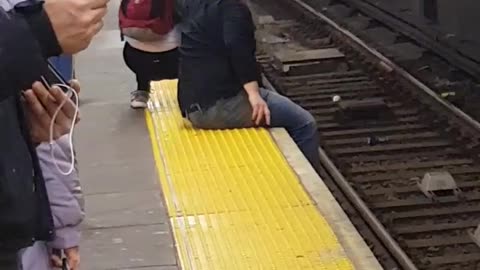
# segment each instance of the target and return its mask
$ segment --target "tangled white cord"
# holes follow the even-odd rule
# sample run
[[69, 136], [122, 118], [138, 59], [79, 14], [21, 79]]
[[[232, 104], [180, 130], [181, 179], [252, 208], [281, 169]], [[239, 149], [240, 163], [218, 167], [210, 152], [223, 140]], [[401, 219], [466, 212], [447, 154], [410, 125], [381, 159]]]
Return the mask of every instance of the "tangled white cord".
[[[79, 109], [78, 104], [78, 99], [79, 101], [78, 95], [74, 89], [70, 86], [65, 84], [55, 84], [52, 86], [56, 86], [62, 88], [67, 88], [67, 93], [66, 91], [67, 96], [58, 107], [55, 112], [50, 123], [49, 134], [50, 153], [56, 168], [61, 174], [66, 176], [71, 174], [75, 168], [75, 154], [73, 144], [73, 132], [77, 118]], [[54, 134], [54, 127], [56, 118], [61, 109], [69, 99], [70, 101], [72, 94], [75, 98], [75, 110], [70, 129], [68, 133], [68, 137], [70, 152], [71, 160], [70, 165], [70, 169], [66, 172], [62, 170], [59, 166], [55, 157], [54, 147], [56, 142], [53, 138]]]

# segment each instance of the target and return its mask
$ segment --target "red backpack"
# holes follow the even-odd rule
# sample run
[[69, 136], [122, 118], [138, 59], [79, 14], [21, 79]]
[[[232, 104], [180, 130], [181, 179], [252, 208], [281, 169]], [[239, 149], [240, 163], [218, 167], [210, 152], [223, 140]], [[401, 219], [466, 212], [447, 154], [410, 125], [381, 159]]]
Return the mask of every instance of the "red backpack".
[[123, 36], [127, 36], [140, 41], [154, 41], [159, 39], [164, 35], [170, 32], [174, 26], [174, 0], [122, 0], [120, 5], [119, 14], [119, 24], [123, 41]]

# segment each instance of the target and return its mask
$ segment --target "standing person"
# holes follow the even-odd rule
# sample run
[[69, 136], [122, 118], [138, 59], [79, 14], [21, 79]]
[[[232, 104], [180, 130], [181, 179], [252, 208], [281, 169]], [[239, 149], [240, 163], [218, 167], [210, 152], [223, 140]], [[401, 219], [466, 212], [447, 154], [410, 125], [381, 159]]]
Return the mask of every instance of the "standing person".
[[[26, 1], [0, 0], [0, 28], [3, 32], [0, 36], [0, 122], [2, 129], [0, 136], [0, 270], [17, 270], [17, 254], [19, 250], [30, 245], [36, 240], [51, 240], [53, 223], [44, 181], [34, 146], [49, 139], [49, 129], [53, 114], [66, 95], [56, 87], [47, 90], [38, 80], [47, 72], [46, 57], [58, 55], [63, 52], [68, 53], [76, 53], [86, 48], [95, 34], [100, 30], [103, 24], [102, 19], [106, 12], [107, 0], [48, 0], [44, 2]], [[53, 135], [55, 139], [67, 133], [71, 126], [73, 118], [73, 104], [66, 102], [54, 123]], [[22, 95], [25, 101], [22, 106]]]
[[123, 57], [126, 64], [136, 77], [137, 87], [131, 94], [130, 104], [133, 109], [146, 108], [149, 97], [150, 88], [150, 84], [152, 80], [173, 79], [177, 78], [178, 70], [178, 59], [179, 33], [177, 22], [179, 18], [176, 14], [174, 0], [122, 0], [119, 11], [119, 23], [122, 34], [122, 37], [125, 41], [123, 52]]
[[320, 168], [320, 160], [318, 152], [318, 138], [316, 122], [311, 114], [287, 98], [271, 91], [259, 87], [260, 75], [257, 66], [255, 53], [256, 47], [255, 28], [249, 8], [243, 0], [191, 0], [182, 2], [182, 14], [183, 19], [180, 50], [179, 81], [178, 100], [183, 116], [189, 119], [194, 127], [206, 129], [215, 129], [236, 128], [260, 126], [284, 127], [316, 170]]

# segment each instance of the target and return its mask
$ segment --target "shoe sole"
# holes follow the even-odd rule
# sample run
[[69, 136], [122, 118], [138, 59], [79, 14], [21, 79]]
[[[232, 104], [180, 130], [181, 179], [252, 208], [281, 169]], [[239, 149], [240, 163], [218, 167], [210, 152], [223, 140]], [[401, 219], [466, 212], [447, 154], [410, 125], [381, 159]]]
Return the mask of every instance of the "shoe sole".
[[130, 106], [132, 107], [130, 108], [137, 109], [142, 109], [147, 108], [147, 104], [143, 102], [137, 102], [133, 101], [135, 102], [131, 102]]

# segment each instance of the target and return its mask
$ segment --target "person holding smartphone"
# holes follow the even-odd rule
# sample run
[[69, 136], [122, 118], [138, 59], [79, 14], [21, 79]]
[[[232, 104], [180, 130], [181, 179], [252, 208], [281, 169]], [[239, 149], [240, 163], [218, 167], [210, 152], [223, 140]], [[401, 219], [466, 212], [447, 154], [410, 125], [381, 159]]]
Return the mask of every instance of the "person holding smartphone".
[[[0, 0], [0, 28], [3, 32], [0, 36], [0, 123], [2, 127], [0, 140], [0, 270], [18, 270], [18, 251], [32, 245], [35, 240], [51, 241], [53, 234], [53, 221], [44, 179], [35, 148], [38, 144], [49, 141], [49, 129], [53, 114], [57, 110], [58, 104], [67, 97], [61, 90], [55, 87], [48, 89], [39, 82], [41, 78], [47, 71], [46, 58], [64, 53], [73, 54], [85, 49], [102, 26], [108, 0]], [[71, 103], [67, 103], [62, 109], [59, 117], [54, 122], [54, 138], [56, 139], [69, 132], [73, 120]]]

